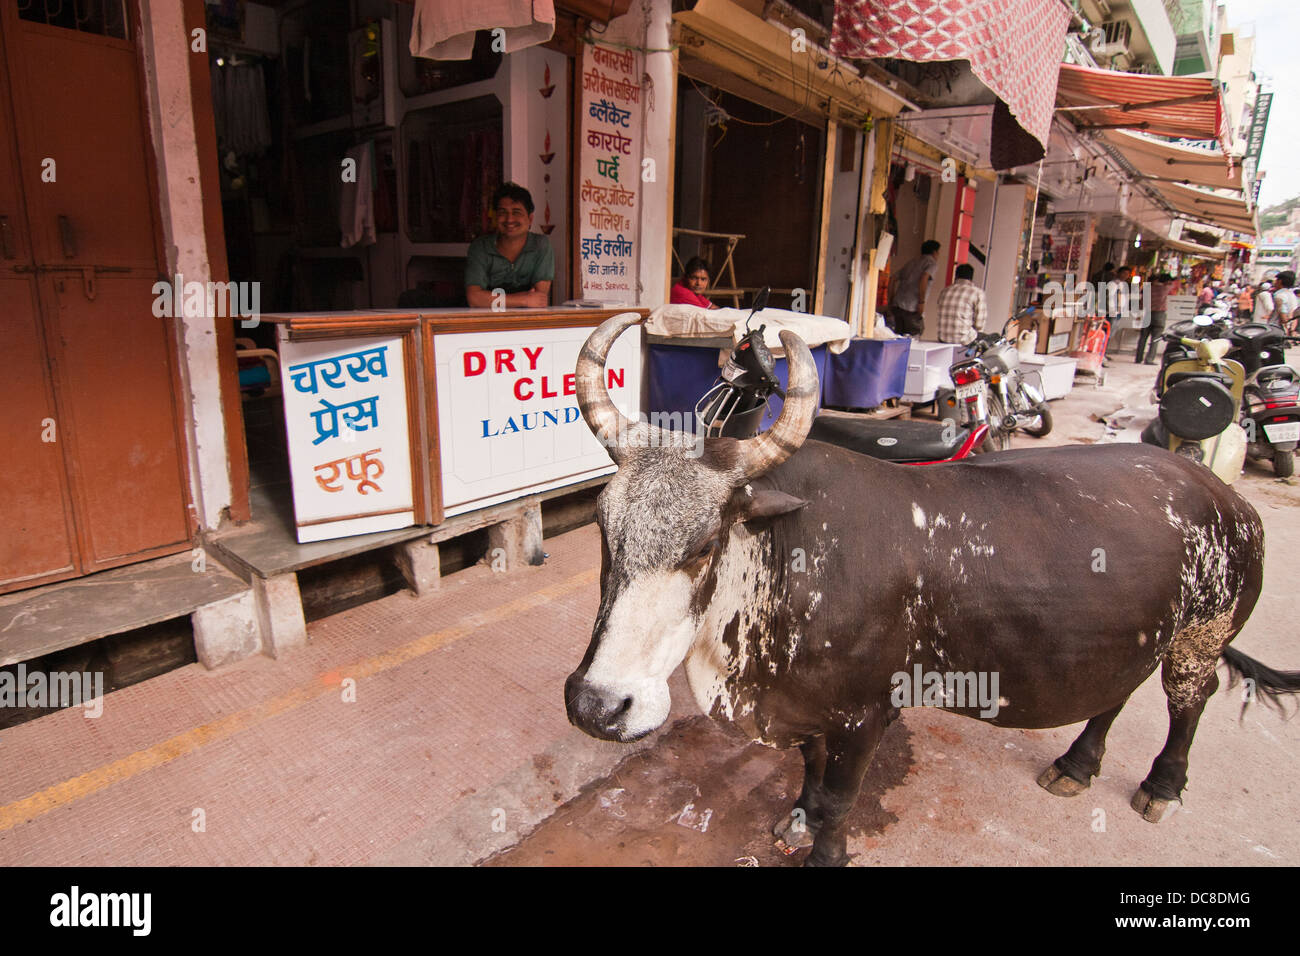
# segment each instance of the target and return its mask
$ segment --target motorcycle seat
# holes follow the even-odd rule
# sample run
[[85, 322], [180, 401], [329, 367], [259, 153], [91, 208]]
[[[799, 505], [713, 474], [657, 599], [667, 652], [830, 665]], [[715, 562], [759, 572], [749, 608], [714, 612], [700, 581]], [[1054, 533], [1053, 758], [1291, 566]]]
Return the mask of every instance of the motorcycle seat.
[[1165, 387], [1169, 388], [1183, 381], [1191, 379], [1206, 379], [1217, 381], [1230, 391], [1234, 383], [1232, 375], [1210, 371], [1183, 371], [1170, 374], [1166, 380]]
[[[853, 416], [823, 414], [816, 417], [808, 438], [836, 445], [878, 459], [890, 461], [929, 461], [945, 459], [956, 453], [967, 436], [966, 429], [959, 427], [945, 429], [943, 424], [936, 422], [886, 420], [882, 421]], [[953, 438], [945, 441], [945, 432]]]

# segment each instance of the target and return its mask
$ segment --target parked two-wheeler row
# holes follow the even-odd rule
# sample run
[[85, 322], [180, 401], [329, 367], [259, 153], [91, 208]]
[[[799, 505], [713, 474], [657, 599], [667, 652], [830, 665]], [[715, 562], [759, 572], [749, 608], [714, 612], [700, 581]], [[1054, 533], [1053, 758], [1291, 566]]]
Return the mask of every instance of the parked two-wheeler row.
[[1234, 328], [1226, 313], [1212, 311], [1171, 326], [1164, 335], [1166, 344], [1155, 388], [1159, 413], [1142, 433], [1142, 440], [1203, 463], [1229, 484], [1240, 474], [1246, 458], [1271, 461], [1278, 477], [1293, 475], [1295, 450], [1300, 440], [1300, 376], [1284, 362], [1284, 347], [1300, 343], [1300, 338], [1290, 337], [1278, 326], [1252, 322]]

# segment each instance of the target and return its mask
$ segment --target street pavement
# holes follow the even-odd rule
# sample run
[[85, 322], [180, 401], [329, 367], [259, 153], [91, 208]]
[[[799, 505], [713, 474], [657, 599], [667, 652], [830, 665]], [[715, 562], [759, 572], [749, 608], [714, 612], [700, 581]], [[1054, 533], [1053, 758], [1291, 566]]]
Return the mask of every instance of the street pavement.
[[[563, 710], [563, 680], [583, 656], [598, 603], [599, 535], [590, 525], [547, 541], [547, 564], [500, 575], [481, 565], [447, 577], [440, 592], [423, 599], [400, 593], [311, 624], [309, 645], [279, 661], [257, 656], [216, 672], [190, 666], [109, 695], [97, 719], [71, 708], [0, 733], [0, 865], [473, 864], [789, 865], [803, 856], [787, 856], [766, 831], [799, 792], [800, 754], [763, 749], [695, 712], [680, 671], [672, 679], [673, 711], [663, 729], [632, 746], [595, 741], [569, 726]], [[1142, 821], [1127, 802], [1165, 740], [1165, 697], [1155, 675], [1136, 692], [1110, 732], [1103, 772], [1089, 791], [1071, 800], [1051, 796], [1034, 784], [1038, 773], [1067, 748], [1080, 727], [1018, 732], [931, 710], [911, 709], [887, 731], [854, 813], [849, 848], [856, 865], [1294, 865], [1300, 862], [1300, 795], [1295, 768], [1300, 726], [1256, 705], [1240, 717], [1240, 691], [1222, 690], [1209, 702], [1196, 736], [1184, 806], [1158, 826]], [[1300, 485], [1275, 480], [1268, 467], [1250, 464], [1236, 486], [1260, 511], [1268, 538], [1264, 593], [1235, 647], [1279, 669], [1300, 669], [1294, 630], [1300, 604], [1294, 568], [1300, 557]], [[1069, 398], [1053, 403], [1056, 427], [1046, 439], [1015, 438], [1015, 447], [1133, 440], [1154, 410], [1146, 400], [1155, 369], [1132, 364], [1131, 354], [1115, 360], [1104, 388], [1079, 381]], [[1112, 428], [1092, 419], [1127, 407], [1133, 415]]]

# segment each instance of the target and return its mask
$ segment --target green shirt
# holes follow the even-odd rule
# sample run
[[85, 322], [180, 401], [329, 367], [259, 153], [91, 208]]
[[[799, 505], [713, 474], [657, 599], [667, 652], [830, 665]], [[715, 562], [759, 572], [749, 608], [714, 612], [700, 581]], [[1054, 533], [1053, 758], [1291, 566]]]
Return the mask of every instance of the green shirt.
[[497, 234], [489, 234], [476, 239], [469, 245], [465, 275], [465, 286], [477, 286], [489, 291], [499, 288], [510, 294], [528, 291], [538, 282], [554, 280], [554, 257], [549, 241], [544, 235], [529, 232], [523, 248], [513, 264], [496, 249]]

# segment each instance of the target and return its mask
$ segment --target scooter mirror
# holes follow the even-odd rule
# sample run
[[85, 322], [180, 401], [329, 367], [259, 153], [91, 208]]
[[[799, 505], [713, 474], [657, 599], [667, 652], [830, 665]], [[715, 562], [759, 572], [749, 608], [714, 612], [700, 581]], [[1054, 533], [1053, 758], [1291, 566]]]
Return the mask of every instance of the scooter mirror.
[[748, 333], [750, 326], [750, 322], [756, 313], [761, 311], [766, 307], [770, 292], [770, 287], [764, 286], [757, 293], [750, 313], [745, 320], [745, 328]]

